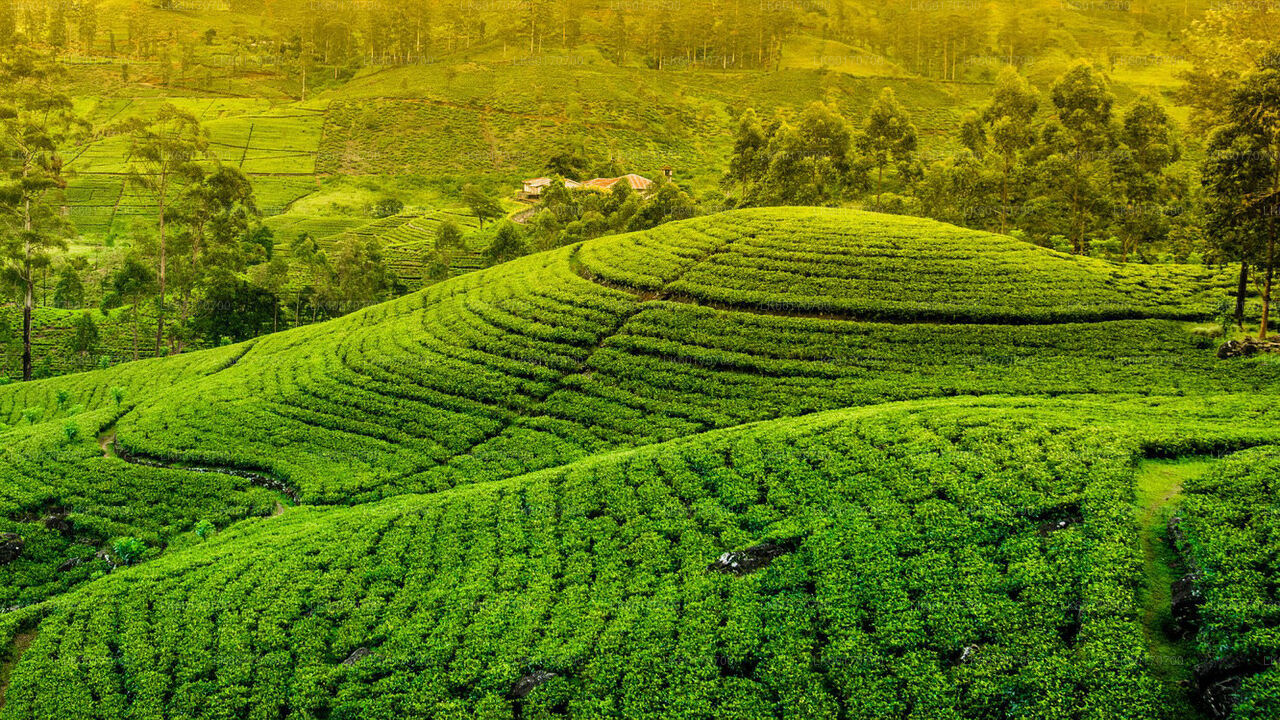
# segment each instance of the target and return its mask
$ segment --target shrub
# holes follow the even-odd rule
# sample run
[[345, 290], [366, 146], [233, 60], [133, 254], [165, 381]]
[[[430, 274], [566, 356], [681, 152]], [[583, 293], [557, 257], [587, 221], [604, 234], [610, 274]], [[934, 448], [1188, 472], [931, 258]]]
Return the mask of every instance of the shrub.
[[134, 537], [124, 537], [115, 540], [112, 544], [112, 551], [121, 564], [126, 565], [131, 565], [141, 559], [147, 548], [144, 542]]
[[370, 205], [369, 210], [369, 214], [374, 218], [385, 218], [399, 214], [404, 208], [403, 202], [396, 198], [392, 197], [385, 197], [379, 199]]

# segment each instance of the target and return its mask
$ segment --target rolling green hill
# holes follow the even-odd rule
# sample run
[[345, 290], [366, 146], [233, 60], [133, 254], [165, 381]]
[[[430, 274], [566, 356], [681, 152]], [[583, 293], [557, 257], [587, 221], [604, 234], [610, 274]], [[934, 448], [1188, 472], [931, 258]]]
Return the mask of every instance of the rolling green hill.
[[[729, 212], [565, 247], [448, 280], [384, 305], [230, 347], [0, 388], [1, 530], [23, 536], [22, 557], [0, 568], [0, 639], [14, 648], [0, 720], [57, 717], [784, 717], [1173, 718], [1184, 699], [1150, 643], [1142, 602], [1152, 570], [1140, 549], [1134, 485], [1138, 462], [1150, 457], [1221, 454], [1280, 443], [1275, 406], [1280, 364], [1261, 358], [1220, 362], [1193, 324], [1213, 315], [1231, 280], [1201, 267], [1114, 265], [935, 222], [852, 211], [790, 208]], [[134, 536], [148, 547], [130, 568], [114, 540]], [[1239, 632], [1220, 620], [1212, 632]]]

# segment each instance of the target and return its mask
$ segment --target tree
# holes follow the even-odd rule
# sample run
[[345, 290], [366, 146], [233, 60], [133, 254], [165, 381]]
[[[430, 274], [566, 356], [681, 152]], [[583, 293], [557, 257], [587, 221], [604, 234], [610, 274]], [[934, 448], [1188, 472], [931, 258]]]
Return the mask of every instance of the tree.
[[658, 187], [645, 201], [638, 212], [631, 219], [628, 226], [630, 230], [638, 230], [649, 229], [668, 222], [690, 218], [698, 215], [698, 207], [696, 201], [675, 183], [669, 181], [661, 183]]
[[74, 327], [74, 334], [72, 339], [71, 348], [74, 353], [81, 358], [81, 365], [85, 364], [85, 360], [96, 350], [99, 340], [99, 330], [93, 319], [91, 312], [85, 311], [77, 317]]
[[437, 250], [426, 252], [423, 259], [423, 285], [440, 282], [448, 278], [450, 274], [451, 268], [448, 260], [444, 254]]
[[54, 306], [64, 309], [73, 309], [81, 307], [84, 302], [84, 290], [80, 275], [75, 264], [66, 261], [59, 270], [54, 296]]
[[129, 304], [133, 329], [134, 361], [140, 357], [140, 329], [139, 306], [155, 287], [155, 274], [136, 254], [130, 254], [113, 274], [110, 281], [111, 293], [104, 299], [103, 310]]
[[312, 322], [316, 319], [320, 297], [327, 287], [332, 276], [332, 271], [325, 252], [321, 250], [311, 235], [305, 232], [297, 235], [290, 245], [290, 253], [292, 260], [306, 270], [308, 277], [308, 282], [300, 288], [295, 296], [295, 321], [298, 325], [302, 324], [300, 310], [304, 297], [309, 298], [312, 310]]
[[863, 131], [858, 141], [859, 148], [867, 164], [876, 170], [875, 206], [879, 208], [883, 185], [884, 170], [891, 164], [896, 164], [901, 169], [907, 167], [915, 158], [917, 147], [917, 131], [908, 113], [898, 102], [891, 88], [884, 88], [869, 112]]
[[728, 170], [723, 180], [723, 185], [727, 188], [738, 187], [744, 199], [751, 192], [754, 185], [762, 179], [767, 171], [770, 163], [768, 152], [768, 135], [753, 109], [747, 108], [739, 118], [734, 135], [734, 145]]
[[388, 196], [380, 198], [372, 203], [369, 208], [369, 212], [370, 216], [377, 219], [389, 217], [399, 214], [403, 210], [404, 206], [403, 202], [397, 198]]
[[726, 187], [739, 189], [739, 205], [825, 205], [839, 203], [858, 183], [849, 157], [854, 135], [851, 127], [835, 108], [823, 103], [815, 102], [806, 107], [793, 121], [777, 119], [767, 128], [762, 128], [751, 111], [745, 112], [739, 122], [730, 167], [723, 181]]
[[[170, 287], [179, 298], [179, 318], [176, 327], [179, 337], [191, 313], [193, 294], [207, 282], [211, 273], [222, 270], [235, 274], [243, 272], [251, 262], [270, 255], [272, 240], [270, 229], [254, 223], [259, 215], [251, 181], [238, 169], [217, 162], [210, 171], [198, 167], [191, 169], [186, 183], [170, 206], [170, 222], [175, 231], [170, 238], [169, 257]], [[182, 351], [182, 339], [176, 339], [176, 351]]]
[[487, 265], [496, 265], [527, 254], [528, 249], [517, 227], [509, 221], [505, 221], [498, 226], [493, 242], [484, 251], [484, 260]]
[[47, 38], [48, 45], [56, 50], [61, 50], [67, 46], [67, 32], [66, 9], [64, 0], [53, 0], [47, 28], [48, 33]]
[[993, 154], [999, 158], [1001, 175], [1000, 190], [1000, 216], [999, 231], [1004, 234], [1008, 228], [1010, 179], [1021, 154], [1035, 142], [1034, 117], [1038, 107], [1038, 98], [1023, 76], [1012, 68], [1005, 68], [998, 77], [992, 99], [981, 115], [981, 120]]
[[89, 54], [93, 52], [93, 48], [98, 29], [97, 6], [92, 0], [86, 0], [79, 5], [77, 29], [83, 52]]
[[21, 291], [23, 307], [23, 379], [31, 380], [31, 317], [35, 302], [34, 289], [37, 271], [50, 265], [54, 252], [66, 249], [67, 223], [63, 220], [56, 202], [66, 184], [59, 149], [71, 141], [84, 127], [73, 115], [70, 98], [52, 90], [51, 81], [56, 69], [24, 51], [0, 63], [0, 151], [0, 269], [11, 284]]
[[1210, 141], [1210, 154], [1203, 171], [1204, 184], [1210, 198], [1210, 225], [1230, 240], [1234, 254], [1242, 261], [1241, 278], [1237, 300], [1237, 315], [1241, 315], [1248, 263], [1253, 259], [1263, 268], [1262, 296], [1263, 306], [1258, 337], [1266, 338], [1269, 328], [1278, 228], [1277, 217], [1280, 213], [1280, 52], [1266, 57], [1253, 72], [1246, 74], [1232, 94], [1226, 109], [1226, 121]]
[[453, 220], [444, 220], [437, 227], [434, 240], [434, 249], [425, 254], [423, 260], [423, 281], [438, 282], [449, 277], [454, 257], [463, 247], [463, 238], [462, 231]]
[[1180, 189], [1165, 170], [1180, 158], [1181, 152], [1173, 127], [1173, 122], [1159, 102], [1148, 96], [1143, 96], [1125, 112], [1118, 138], [1119, 144], [1110, 156], [1111, 182], [1124, 206], [1118, 224], [1123, 261], [1143, 243], [1150, 243], [1167, 231], [1159, 205], [1177, 194]]
[[463, 248], [463, 237], [462, 232], [457, 223], [450, 219], [446, 219], [437, 226], [434, 241], [435, 250], [442, 252], [453, 252]]
[[1088, 63], [1082, 61], [1074, 65], [1051, 85], [1051, 100], [1057, 112], [1057, 122], [1048, 127], [1041, 137], [1049, 156], [1041, 169], [1041, 180], [1050, 190], [1063, 195], [1067, 204], [1073, 247], [1076, 253], [1084, 253], [1086, 234], [1094, 224], [1105, 217], [1109, 193], [1101, 186], [1107, 169], [1106, 154], [1115, 142], [1112, 115], [1114, 97], [1105, 78]]
[[385, 263], [381, 248], [376, 238], [363, 242], [353, 237], [345, 240], [339, 245], [333, 267], [333, 272], [338, 298], [342, 304], [342, 312], [346, 313], [382, 298], [392, 286], [392, 274]]
[[482, 228], [485, 221], [501, 217], [503, 213], [501, 207], [497, 201], [474, 184], [468, 183], [462, 187], [462, 200], [479, 220]]
[[1192, 108], [1191, 126], [1201, 130], [1209, 130], [1227, 121], [1232, 94], [1244, 74], [1256, 67], [1273, 49], [1280, 34], [1280, 10], [1271, 2], [1237, 2], [1233, 3], [1212, 3], [1199, 19], [1191, 24], [1183, 34], [1181, 46], [1191, 64], [1191, 69], [1180, 74], [1184, 84], [1177, 93], [1177, 101]]
[[272, 324], [277, 304], [275, 295], [268, 291], [224, 270], [218, 270], [211, 279], [208, 289], [198, 303], [192, 325], [196, 333], [215, 343], [227, 339], [237, 343], [263, 334]]
[[279, 328], [279, 302], [289, 279], [289, 268], [288, 263], [282, 255], [275, 255], [269, 261], [250, 267], [249, 274], [252, 284], [271, 295], [273, 299], [272, 308], [272, 332], [277, 332]]
[[565, 149], [550, 157], [545, 166], [545, 170], [554, 175], [575, 180], [582, 180], [588, 171], [590, 164], [588, 160], [581, 152], [570, 149]]
[[197, 161], [207, 152], [208, 136], [195, 116], [168, 103], [160, 106], [150, 121], [138, 118], [123, 125], [132, 138], [129, 153], [130, 168], [128, 181], [151, 197], [158, 213], [158, 296], [155, 352], [158, 357], [162, 351], [165, 329], [168, 257], [167, 223], [176, 186], [186, 183], [199, 182], [201, 174]]

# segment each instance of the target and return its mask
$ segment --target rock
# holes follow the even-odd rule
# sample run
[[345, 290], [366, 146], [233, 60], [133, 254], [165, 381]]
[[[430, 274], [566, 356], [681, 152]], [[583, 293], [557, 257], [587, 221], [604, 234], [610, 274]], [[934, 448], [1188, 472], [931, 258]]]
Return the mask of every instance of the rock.
[[740, 576], [766, 567], [776, 558], [791, 551], [790, 547], [770, 542], [766, 542], [742, 550], [726, 552], [708, 566], [709, 570]]
[[1182, 517], [1175, 515], [1169, 519], [1166, 527], [1169, 546], [1176, 552], [1181, 552], [1181, 548], [1185, 547], [1186, 537], [1186, 533], [1182, 526], [1185, 520]]
[[1254, 338], [1246, 338], [1242, 340], [1231, 340], [1222, 344], [1217, 351], [1217, 358], [1222, 359], [1228, 359], [1238, 357], [1250, 357], [1261, 352], [1272, 353], [1280, 352], [1280, 340], [1261, 340]]
[[353, 651], [341, 664], [345, 666], [350, 666], [369, 655], [371, 651], [366, 647], [362, 646]]
[[14, 533], [0, 533], [0, 565], [4, 565], [12, 562], [20, 557], [25, 544], [22, 538]]
[[1029, 514], [1029, 519], [1037, 524], [1038, 531], [1043, 536], [1075, 526], [1080, 525], [1083, 521], [1083, 510], [1079, 502], [1068, 502], [1033, 509]]
[[64, 512], [62, 513], [57, 513], [46, 516], [42, 521], [43, 525], [48, 529], [53, 530], [64, 536], [71, 535], [73, 528], [71, 523], [68, 519], [68, 514]]
[[556, 677], [556, 673], [544, 670], [536, 670], [518, 679], [507, 693], [507, 698], [513, 700], [523, 699], [538, 686]]
[[1239, 691], [1244, 681], [1251, 676], [1271, 668], [1271, 663], [1235, 657], [1206, 661], [1196, 666], [1193, 671], [1195, 693], [1194, 700], [1209, 717], [1224, 718], [1230, 716], [1238, 700]]
[[62, 572], [68, 571], [89, 561], [90, 558], [78, 557], [74, 557], [66, 560], [57, 567], [57, 571]]
[[1197, 572], [1192, 572], [1174, 581], [1171, 587], [1171, 615], [1176, 630], [1180, 637], [1186, 637], [1194, 633], [1199, 625], [1200, 608], [1204, 602], [1204, 598], [1198, 586], [1202, 576]]

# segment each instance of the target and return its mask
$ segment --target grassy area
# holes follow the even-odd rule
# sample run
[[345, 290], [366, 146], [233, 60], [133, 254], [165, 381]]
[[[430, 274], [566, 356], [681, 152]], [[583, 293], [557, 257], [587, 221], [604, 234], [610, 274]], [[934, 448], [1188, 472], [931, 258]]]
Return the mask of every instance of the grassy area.
[[1144, 585], [1140, 595], [1145, 639], [1154, 670], [1165, 686], [1169, 717], [1188, 718], [1202, 717], [1201, 713], [1190, 701], [1188, 691], [1196, 658], [1191, 642], [1177, 637], [1171, 613], [1171, 589], [1174, 583], [1187, 571], [1167, 533], [1167, 526], [1188, 480], [1205, 474], [1214, 464], [1213, 460], [1193, 457], [1175, 460], [1145, 460], [1139, 466], [1135, 476], [1136, 506], [1144, 571]]

